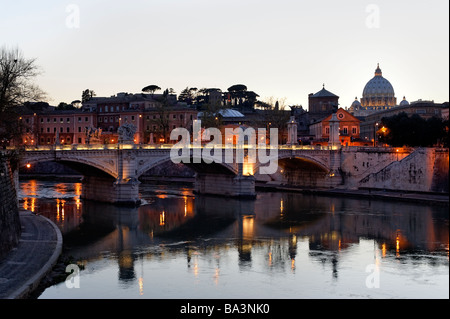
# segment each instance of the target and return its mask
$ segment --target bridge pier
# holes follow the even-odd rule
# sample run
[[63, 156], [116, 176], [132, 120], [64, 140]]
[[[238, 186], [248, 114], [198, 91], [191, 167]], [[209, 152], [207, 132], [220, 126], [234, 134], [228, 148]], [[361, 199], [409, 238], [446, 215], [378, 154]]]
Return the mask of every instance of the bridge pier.
[[84, 199], [105, 202], [119, 205], [136, 207], [140, 205], [141, 201], [139, 197], [139, 185], [140, 183], [137, 179], [131, 178], [125, 180], [121, 179], [114, 179], [106, 177], [90, 176], [85, 176], [83, 180], [83, 190], [80, 198]]
[[213, 174], [197, 173], [194, 186], [194, 192], [199, 194], [214, 195], [242, 198], [256, 198], [255, 183], [255, 176], [251, 176], [218, 174]]

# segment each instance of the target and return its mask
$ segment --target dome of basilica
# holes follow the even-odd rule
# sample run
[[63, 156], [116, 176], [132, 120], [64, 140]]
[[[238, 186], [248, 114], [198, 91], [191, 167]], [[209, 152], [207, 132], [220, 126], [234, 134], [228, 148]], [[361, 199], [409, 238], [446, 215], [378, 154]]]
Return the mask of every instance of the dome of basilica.
[[361, 104], [357, 99], [357, 97], [355, 97], [355, 99], [351, 105], [351, 109], [354, 110], [359, 110], [361, 108]]
[[364, 107], [378, 107], [395, 106], [396, 102], [395, 93], [393, 87], [389, 81], [382, 76], [381, 68], [380, 70], [379, 64], [375, 72], [375, 76], [368, 82], [364, 88], [363, 92], [363, 96], [361, 100], [361, 105]]
[[406, 99], [404, 96], [403, 99], [400, 103], [399, 106], [406, 106], [411, 104], [406, 100]]

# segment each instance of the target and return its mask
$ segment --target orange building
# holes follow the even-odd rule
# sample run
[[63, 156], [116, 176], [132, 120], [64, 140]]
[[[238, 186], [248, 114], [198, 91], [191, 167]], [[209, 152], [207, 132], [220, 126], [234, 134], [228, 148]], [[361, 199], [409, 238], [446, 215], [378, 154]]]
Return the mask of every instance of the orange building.
[[[336, 113], [337, 118], [339, 121], [339, 138], [341, 145], [346, 146], [353, 146], [366, 145], [368, 142], [360, 139], [360, 120], [342, 108], [339, 108]], [[328, 145], [328, 141], [330, 136], [330, 122], [332, 115], [330, 114], [329, 116], [318, 122], [311, 125], [310, 128], [310, 134], [314, 136], [313, 144], [318, 145]]]

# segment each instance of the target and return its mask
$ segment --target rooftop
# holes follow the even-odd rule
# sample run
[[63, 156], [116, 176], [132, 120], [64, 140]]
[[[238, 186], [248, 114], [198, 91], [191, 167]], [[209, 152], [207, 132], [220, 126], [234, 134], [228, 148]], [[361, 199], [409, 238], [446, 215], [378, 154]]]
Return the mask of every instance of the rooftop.
[[311, 96], [312, 97], [316, 98], [319, 97], [338, 97], [338, 96], [330, 92], [324, 88], [324, 84], [323, 86], [323, 89], [316, 93]]

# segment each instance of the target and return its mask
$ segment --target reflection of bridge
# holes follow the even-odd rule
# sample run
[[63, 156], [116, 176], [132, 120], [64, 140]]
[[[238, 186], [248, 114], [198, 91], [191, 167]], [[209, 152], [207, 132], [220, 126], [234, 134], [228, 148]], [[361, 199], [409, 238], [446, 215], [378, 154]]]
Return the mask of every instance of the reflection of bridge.
[[[135, 260], [138, 255], [143, 253], [165, 259], [172, 254], [185, 254], [189, 263], [191, 252], [199, 249], [214, 250], [215, 254], [222, 255], [235, 248], [239, 254], [239, 266], [251, 266], [253, 260], [262, 257], [258, 248], [265, 247], [266, 262], [255, 264], [281, 268], [285, 264], [295, 265], [297, 250], [306, 252], [314, 259], [329, 263], [333, 268], [333, 275], [337, 276], [339, 260], [348, 255], [338, 253], [360, 244], [362, 240], [373, 240], [377, 248], [383, 255], [399, 255], [402, 251], [443, 252], [442, 243], [448, 243], [448, 227], [435, 221], [439, 218], [447, 216], [445, 208], [430, 209], [429, 207], [378, 201], [372, 201], [369, 209], [366, 202], [352, 199], [277, 193], [266, 193], [260, 202], [198, 196], [194, 198], [183, 197], [158, 200], [155, 205], [148, 205], [137, 208], [111, 206], [106, 204], [83, 202], [83, 219], [66, 218], [65, 222], [76, 220], [82, 222], [71, 234], [64, 233], [64, 237], [73, 238], [74, 242], [68, 243], [74, 258], [95, 259], [105, 251], [118, 254], [119, 278], [124, 281], [126, 274], [134, 274]], [[85, 238], [91, 238], [92, 242], [89, 246], [80, 245], [79, 234], [81, 229]], [[166, 212], [165, 222], [161, 222], [161, 215]], [[300, 239], [306, 246], [299, 246]], [[146, 246], [152, 249], [141, 249]]]
[[[271, 153], [268, 148], [264, 161], [260, 161], [257, 153], [256, 163], [249, 163], [245, 159], [243, 163], [226, 163], [225, 158], [228, 148], [223, 148], [222, 161], [206, 164], [215, 159], [193, 148], [190, 149], [190, 163], [184, 164], [192, 168], [197, 172], [196, 177], [195, 191], [199, 193], [237, 197], [255, 197], [255, 179], [271, 181], [282, 177], [285, 183], [305, 187], [334, 188], [345, 183], [344, 187], [351, 187], [353, 183], [379, 171], [388, 165], [409, 155], [412, 151], [404, 150], [369, 148], [348, 148], [344, 150], [331, 147], [309, 146], [281, 146]], [[27, 148], [21, 159], [20, 166], [24, 167], [39, 162], [53, 161], [62, 163], [84, 174], [83, 198], [122, 204], [139, 204], [139, 177], [150, 169], [171, 161], [170, 153], [172, 145], [149, 145], [117, 144], [115, 145], [82, 145], [38, 147]], [[268, 165], [272, 161], [276, 161], [278, 168], [277, 174], [265, 175], [259, 174], [260, 168]], [[248, 158], [249, 148], [244, 150], [244, 157]], [[237, 150], [233, 148], [233, 159], [236, 158]], [[197, 153], [201, 154], [201, 162]]]

